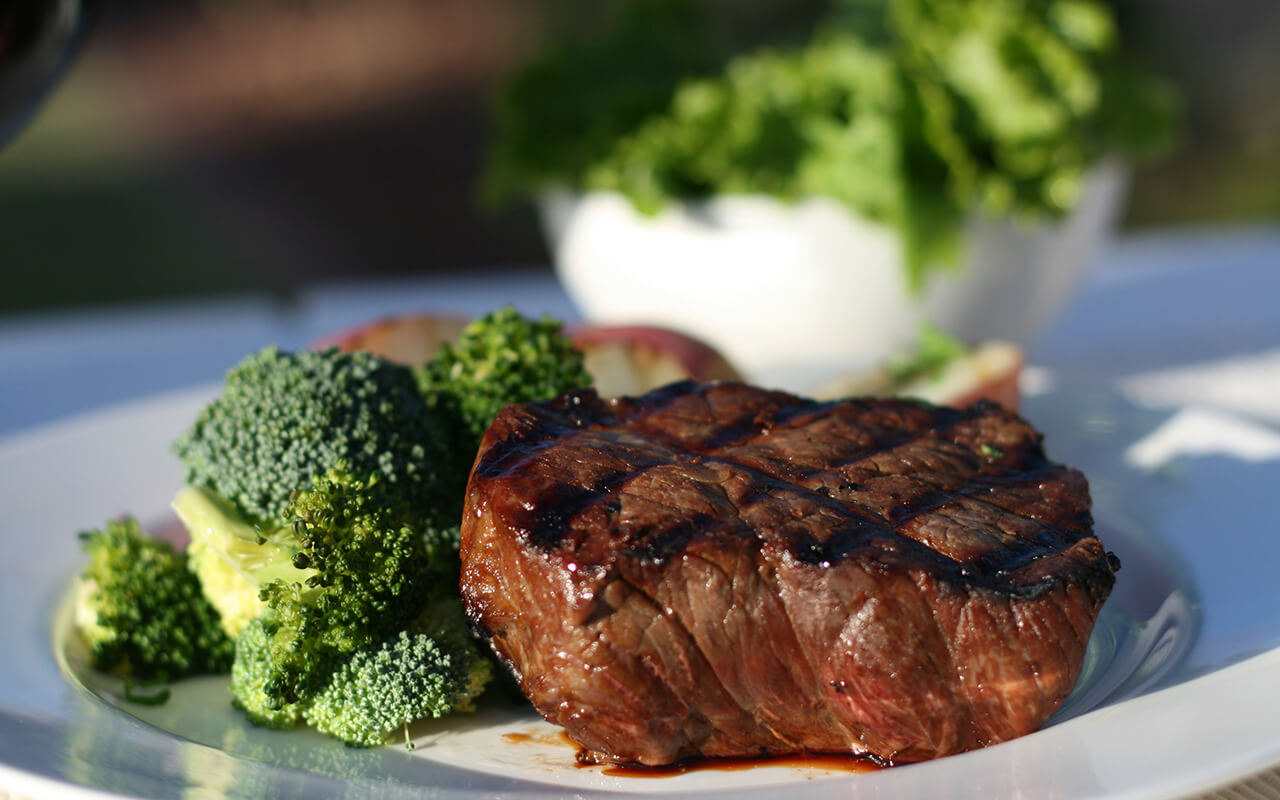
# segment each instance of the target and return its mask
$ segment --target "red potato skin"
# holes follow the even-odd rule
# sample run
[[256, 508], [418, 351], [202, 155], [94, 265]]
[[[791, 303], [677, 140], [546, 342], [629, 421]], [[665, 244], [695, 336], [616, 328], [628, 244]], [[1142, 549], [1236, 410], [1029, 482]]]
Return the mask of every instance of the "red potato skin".
[[653, 326], [603, 326], [583, 325], [568, 328], [567, 333], [577, 347], [585, 351], [610, 343], [621, 343], [634, 350], [649, 350], [675, 360], [685, 369], [691, 379], [704, 381], [740, 379], [740, 374], [719, 352], [703, 341], [671, 329]]
[[[642, 325], [601, 326], [581, 323], [567, 326], [565, 332], [584, 355], [585, 364], [602, 396], [639, 395], [668, 383], [688, 379], [698, 382], [742, 380], [741, 374], [722, 354], [702, 341], [672, 329]], [[430, 360], [443, 342], [454, 340], [469, 320], [464, 316], [421, 313], [390, 316], [341, 330], [311, 343], [313, 347], [335, 346], [346, 351], [363, 350], [412, 367]], [[947, 405], [962, 407], [986, 398], [1016, 411], [1020, 400], [1018, 381], [1022, 365], [1019, 360], [1011, 369], [944, 401]]]
[[1019, 363], [1008, 371], [974, 388], [970, 391], [948, 399], [947, 405], [958, 408], [962, 408], [980, 400], [989, 400], [1014, 411], [1019, 409], [1021, 398], [1019, 380], [1023, 365]]
[[719, 352], [702, 341], [674, 330], [651, 326], [603, 326], [582, 325], [569, 328], [566, 332], [574, 343], [584, 354], [586, 368], [595, 378], [598, 390], [602, 396], [636, 395], [676, 381], [690, 379], [700, 383], [718, 380], [741, 380], [740, 374]]
[[411, 366], [419, 365], [428, 362], [444, 342], [454, 340], [469, 321], [466, 317], [448, 315], [407, 314], [387, 317], [341, 330], [312, 342], [312, 348], [336, 347], [344, 351], [367, 351], [392, 361]]
[[[702, 382], [714, 380], [738, 380], [740, 375], [721, 354], [701, 341], [672, 330], [648, 326], [600, 326], [580, 324], [567, 327], [565, 332], [582, 352], [588, 370], [596, 380], [598, 390], [604, 395], [641, 394], [660, 385], [686, 379]], [[442, 343], [454, 340], [469, 320], [458, 315], [405, 314], [392, 316], [344, 329], [313, 342], [312, 347], [334, 346], [345, 351], [363, 350], [399, 363], [414, 366], [430, 361]]]

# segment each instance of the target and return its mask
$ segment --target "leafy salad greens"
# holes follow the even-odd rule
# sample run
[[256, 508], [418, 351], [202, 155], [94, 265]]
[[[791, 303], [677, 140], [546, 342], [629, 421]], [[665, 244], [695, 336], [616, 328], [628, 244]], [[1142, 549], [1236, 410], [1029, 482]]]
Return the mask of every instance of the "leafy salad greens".
[[354, 746], [376, 746], [415, 720], [470, 709], [493, 675], [492, 665], [470, 637], [458, 594], [458, 532], [465, 484], [480, 434], [503, 404], [550, 397], [591, 383], [580, 355], [551, 319], [531, 320], [507, 308], [474, 321], [429, 364], [415, 369], [365, 353], [333, 349], [284, 352], [271, 347], [249, 356], [228, 373], [222, 394], [202, 410], [189, 430], [173, 442], [187, 481], [172, 505], [192, 537], [185, 554], [146, 534], [134, 520], [113, 521], [82, 536], [90, 561], [77, 586], [76, 622], [95, 668], [125, 678], [127, 697], [163, 703], [165, 693], [142, 695], [135, 690], [193, 675], [230, 673], [230, 701], [255, 725], [285, 729], [304, 723]]
[[1135, 158], [1158, 151], [1169, 141], [1174, 104], [1166, 87], [1120, 63], [1115, 22], [1106, 6], [1094, 0], [833, 0], [812, 38], [804, 46], [755, 48], [723, 58], [693, 0], [632, 0], [609, 34], [554, 47], [515, 76], [499, 98], [487, 189], [497, 199], [558, 188], [621, 191], [643, 212], [653, 213], [668, 201], [738, 193], [762, 193], [788, 200], [814, 195], [833, 197], [861, 215], [888, 224], [902, 234], [910, 284], [918, 287], [928, 269], [955, 262], [961, 222], [967, 214], [1053, 216], [1072, 209], [1087, 171], [1109, 154]]

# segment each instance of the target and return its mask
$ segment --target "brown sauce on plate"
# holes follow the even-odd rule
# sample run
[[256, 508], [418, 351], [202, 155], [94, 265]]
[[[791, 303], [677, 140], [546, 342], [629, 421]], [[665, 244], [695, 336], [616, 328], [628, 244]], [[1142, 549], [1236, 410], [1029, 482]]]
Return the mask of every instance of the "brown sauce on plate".
[[[774, 756], [712, 758], [696, 758], [686, 759], [669, 765], [649, 766], [633, 763], [620, 764], [610, 763], [600, 764], [604, 775], [619, 777], [642, 778], [661, 778], [703, 771], [732, 772], [749, 770], [764, 767], [786, 767], [833, 772], [856, 773], [869, 772], [884, 768], [884, 764], [873, 757], [839, 753], [801, 753], [792, 755]], [[579, 750], [579, 767], [597, 766], [589, 756]]]
[[821, 772], [862, 773], [882, 769], [889, 765], [873, 756], [844, 753], [804, 753], [776, 756], [710, 758], [690, 758], [669, 765], [649, 766], [636, 763], [616, 763], [598, 760], [596, 756], [583, 749], [561, 731], [512, 732], [501, 735], [504, 741], [511, 744], [565, 745], [573, 749], [577, 766], [581, 768], [600, 768], [601, 774], [613, 777], [640, 778], [663, 778], [703, 771], [734, 772], [766, 767], [787, 767]]

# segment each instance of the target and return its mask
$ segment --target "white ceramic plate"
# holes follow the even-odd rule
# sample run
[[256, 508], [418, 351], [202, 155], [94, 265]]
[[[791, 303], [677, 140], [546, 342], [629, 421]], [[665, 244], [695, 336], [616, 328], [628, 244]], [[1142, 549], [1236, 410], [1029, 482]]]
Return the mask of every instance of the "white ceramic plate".
[[[746, 771], [698, 771], [667, 778], [618, 777], [572, 766], [573, 750], [531, 714], [497, 704], [472, 720], [413, 728], [417, 749], [350, 750], [314, 734], [260, 731], [242, 722], [227, 706], [219, 679], [184, 683], [169, 704], [156, 709], [115, 704], [112, 685], [91, 675], [65, 633], [65, 589], [82, 562], [74, 533], [128, 510], [144, 520], [161, 520], [181, 475], [167, 445], [215, 390], [207, 387], [97, 413], [0, 442], [0, 599], [6, 655], [0, 662], [0, 787], [16, 792], [113, 793], [135, 796], [324, 796], [368, 793], [383, 797], [539, 796], [710, 792], [773, 798], [783, 788], [795, 798], [847, 797], [1173, 796], [1208, 788], [1280, 761], [1280, 615], [1273, 614], [1280, 592], [1267, 586], [1245, 590], [1252, 607], [1222, 608], [1222, 588], [1199, 571], [1195, 542], [1180, 538], [1185, 527], [1201, 530], [1223, 517], [1221, 498], [1189, 490], [1185, 482], [1227, 481], [1238, 490], [1250, 480], [1274, 481], [1277, 471], [1267, 464], [1183, 467], [1183, 474], [1149, 476], [1123, 466], [1123, 449], [1160, 423], [1159, 415], [1138, 411], [1107, 394], [1049, 394], [1031, 402], [1026, 414], [1049, 435], [1050, 455], [1084, 468], [1094, 481], [1100, 532], [1124, 562], [1117, 588], [1100, 622], [1081, 687], [1045, 730], [1006, 744], [930, 763], [862, 773], [766, 766]], [[1243, 559], [1239, 579], [1262, 578], [1278, 546], [1263, 542], [1259, 560]], [[1255, 504], [1244, 537], [1276, 539]]]

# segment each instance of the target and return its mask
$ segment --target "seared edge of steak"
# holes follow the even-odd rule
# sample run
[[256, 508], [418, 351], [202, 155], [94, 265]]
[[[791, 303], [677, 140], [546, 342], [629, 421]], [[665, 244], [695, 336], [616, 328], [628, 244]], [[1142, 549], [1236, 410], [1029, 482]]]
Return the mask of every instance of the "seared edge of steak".
[[645, 763], [666, 763], [688, 755], [743, 755], [807, 750], [869, 752], [894, 761], [928, 758], [1010, 738], [1037, 728], [1069, 692], [1079, 671], [1090, 628], [1114, 580], [1114, 565], [1091, 532], [1087, 484], [1081, 474], [1046, 460], [1038, 433], [1012, 414], [986, 404], [955, 412], [908, 401], [868, 400], [820, 403], [734, 384], [709, 386], [675, 385], [643, 397], [604, 402], [589, 391], [503, 411], [484, 438], [468, 490], [463, 543], [463, 592], [468, 612], [516, 674], [537, 709], [592, 752]]

